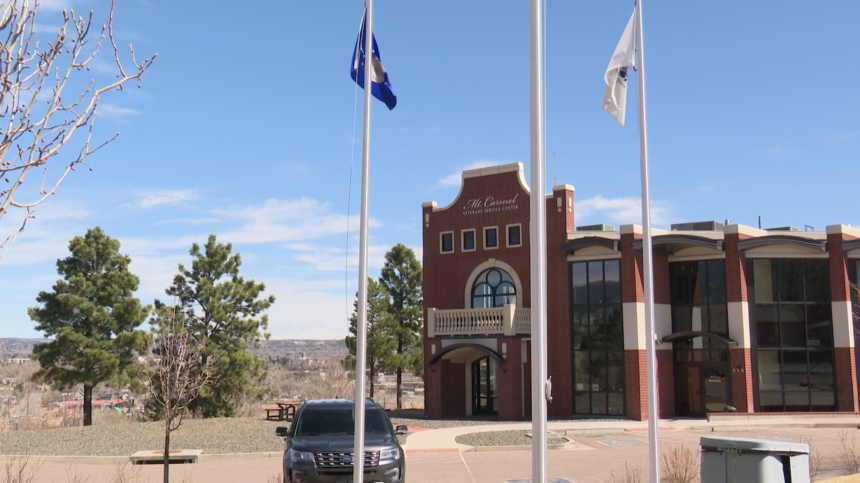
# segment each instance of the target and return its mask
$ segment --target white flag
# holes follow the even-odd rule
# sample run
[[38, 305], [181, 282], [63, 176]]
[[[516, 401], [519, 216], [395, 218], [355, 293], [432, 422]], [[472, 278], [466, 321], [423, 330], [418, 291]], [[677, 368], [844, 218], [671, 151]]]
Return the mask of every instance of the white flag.
[[623, 127], [625, 122], [627, 84], [628, 80], [628, 68], [634, 65], [634, 29], [635, 7], [633, 13], [616, 48], [605, 73], [605, 81], [607, 85], [602, 108]]

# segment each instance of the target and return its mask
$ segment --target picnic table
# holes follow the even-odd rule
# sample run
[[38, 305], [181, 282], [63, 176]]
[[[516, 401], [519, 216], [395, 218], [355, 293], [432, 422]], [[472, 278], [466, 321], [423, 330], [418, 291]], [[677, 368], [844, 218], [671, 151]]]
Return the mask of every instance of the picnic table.
[[275, 421], [292, 421], [295, 415], [296, 409], [301, 402], [302, 401], [293, 400], [289, 401], [276, 402], [277, 408], [263, 408], [266, 412], [266, 420]]

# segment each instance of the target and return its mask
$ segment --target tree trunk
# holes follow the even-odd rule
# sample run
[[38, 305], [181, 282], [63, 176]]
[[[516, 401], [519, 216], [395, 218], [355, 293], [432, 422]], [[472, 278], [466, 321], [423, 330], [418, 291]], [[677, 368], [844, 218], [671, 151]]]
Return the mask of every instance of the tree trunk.
[[92, 396], [93, 386], [88, 385], [84, 385], [83, 408], [83, 426], [92, 426]]
[[169, 411], [165, 414], [165, 437], [164, 444], [163, 467], [163, 483], [169, 483], [169, 461], [170, 439], [170, 423], [171, 423]]
[[402, 369], [398, 368], [396, 372], [396, 406], [398, 410], [402, 409], [401, 391], [402, 375]]

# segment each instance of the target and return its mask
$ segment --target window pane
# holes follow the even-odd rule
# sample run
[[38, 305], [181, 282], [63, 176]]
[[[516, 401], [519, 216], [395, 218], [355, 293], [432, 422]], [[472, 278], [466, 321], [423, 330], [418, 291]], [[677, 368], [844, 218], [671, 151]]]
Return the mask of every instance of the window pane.
[[781, 391], [782, 387], [781, 380], [781, 367], [779, 359], [779, 351], [773, 350], [759, 350], [757, 356], [759, 379], [759, 387], [760, 391]]
[[496, 229], [489, 229], [485, 231], [485, 246], [488, 248], [493, 248], [497, 247], [497, 233]]
[[472, 302], [472, 308], [491, 308], [493, 303], [493, 297], [473, 297]]
[[693, 273], [691, 273], [691, 279], [695, 284], [692, 290], [692, 304], [700, 304], [707, 303], [708, 298], [707, 295], [707, 277], [706, 262], [703, 261], [692, 264]]
[[589, 297], [589, 302], [595, 304], [600, 304], [604, 303], [604, 292], [603, 287], [604, 283], [603, 274], [603, 261], [594, 261], [592, 262], [588, 262]]
[[615, 305], [607, 305], [605, 317], [606, 328], [605, 341], [606, 347], [609, 349], [623, 349], [623, 325], [622, 306], [619, 304]]
[[496, 269], [492, 269], [487, 272], [487, 282], [490, 286], [494, 287], [498, 286], [502, 279], [502, 275], [500, 271]]
[[726, 303], [725, 260], [712, 260], [707, 262], [708, 272], [708, 299], [710, 304], [722, 304]]
[[574, 362], [575, 372], [574, 376], [575, 382], [575, 391], [588, 391], [590, 388], [590, 368], [589, 353], [586, 351], [574, 351]]
[[783, 351], [783, 385], [785, 396], [786, 411], [809, 411], [809, 383], [807, 357], [807, 351]]
[[776, 261], [779, 268], [779, 302], [804, 302], [803, 280], [804, 276], [804, 260], [782, 259]]
[[808, 304], [806, 306], [808, 325], [808, 343], [809, 347], [833, 347], [833, 335], [830, 304]]
[[581, 392], [577, 391], [575, 398], [575, 412], [578, 414], [590, 414], [590, 392]]
[[591, 414], [607, 414], [607, 394], [603, 393], [592, 393], [592, 409]]
[[689, 273], [690, 269], [688, 263], [674, 263], [672, 266], [674, 275], [673, 276], [675, 301], [673, 302], [677, 305], [687, 305], [691, 303], [691, 299], [689, 291]]
[[474, 231], [463, 232], [463, 250], [473, 250], [475, 247], [475, 235]]
[[782, 412], [783, 410], [782, 392], [762, 391], [759, 395], [760, 404], [762, 412]]
[[608, 359], [608, 391], [615, 392], [620, 392], [624, 390], [623, 373], [624, 375], [623, 352], [621, 351], [607, 351]]
[[675, 315], [673, 321], [674, 326], [673, 331], [675, 332], [692, 331], [692, 306], [682, 306], [674, 308], [674, 313]]
[[776, 293], [775, 274], [772, 265], [771, 260], [761, 260], [757, 259], [753, 261], [753, 277], [755, 288], [755, 303], [765, 303], [777, 301]]
[[835, 411], [833, 364], [833, 353], [829, 351], [812, 351], [809, 353], [810, 365], [810, 395], [812, 411]]
[[709, 328], [710, 332], [721, 334], [728, 335], [727, 311], [725, 303], [718, 305], [711, 305], [709, 308]]
[[623, 394], [615, 393], [610, 393], [608, 396], [608, 414], [613, 415], [623, 415], [623, 406], [624, 402]]
[[442, 252], [453, 252], [453, 234], [447, 233], [442, 235]]
[[573, 308], [574, 345], [574, 349], [585, 349], [589, 348], [588, 321], [588, 311], [587, 306], [577, 306]]
[[605, 280], [606, 302], [609, 303], [621, 303], [621, 291], [620, 268], [620, 262], [617, 260], [611, 260], [604, 263], [605, 273]]
[[603, 306], [591, 306], [589, 311], [590, 325], [590, 337], [591, 349], [605, 349], [605, 337], [604, 310]]
[[520, 226], [512, 226], [508, 228], [508, 245], [521, 245], [520, 234]]
[[758, 346], [763, 347], [775, 347], [779, 346], [779, 329], [777, 305], [771, 304], [756, 304], [755, 309], [755, 321], [757, 341]]
[[830, 302], [829, 291], [829, 268], [827, 260], [806, 260], [806, 302]]
[[782, 335], [782, 343], [783, 347], [806, 347], [806, 337], [804, 305], [796, 304], [780, 304], [779, 309], [780, 328]]
[[588, 302], [587, 295], [587, 267], [586, 263], [582, 262], [580, 263], [572, 263], [572, 280], [573, 304], [585, 304]]
[[607, 391], [606, 360], [606, 353], [602, 351], [591, 351], [591, 391]]
[[692, 309], [692, 331], [708, 331], [708, 317], [707, 306], [702, 307], [700, 306], [693, 306]]

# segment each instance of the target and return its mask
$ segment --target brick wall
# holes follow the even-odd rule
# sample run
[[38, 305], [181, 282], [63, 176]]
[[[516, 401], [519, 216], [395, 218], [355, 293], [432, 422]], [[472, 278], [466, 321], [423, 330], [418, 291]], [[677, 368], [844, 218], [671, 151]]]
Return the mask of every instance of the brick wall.
[[669, 350], [657, 350], [657, 368], [658, 392], [658, 413], [660, 418], [669, 418], [675, 416], [675, 396], [673, 351]]
[[[567, 256], [560, 252], [559, 246], [567, 240], [567, 232], [574, 229], [574, 216], [572, 208], [568, 211], [568, 199], [572, 201], [574, 194], [572, 190], [555, 190], [552, 197], [546, 200], [547, 227], [547, 369], [554, 382], [553, 401], [548, 407], [548, 417], [565, 417], [573, 414], [573, 390], [571, 348], [568, 263]], [[556, 199], [562, 199], [562, 206], [560, 212]]]
[[461, 418], [466, 416], [466, 409], [465, 405], [466, 397], [465, 363], [452, 363], [450, 360], [442, 359], [436, 365], [441, 366], [439, 370], [442, 374], [444, 378], [444, 393], [441, 399], [441, 417], [446, 418]]
[[645, 350], [624, 350], [625, 356], [626, 405], [627, 417], [633, 420], [647, 420], [647, 399], [646, 370], [646, 354]]
[[724, 240], [724, 248], [726, 256], [726, 276], [727, 298], [727, 302], [743, 302], [748, 301], [746, 275], [746, 258], [744, 252], [738, 250], [739, 234], [726, 234]]
[[750, 413], [754, 412], [753, 388], [751, 358], [751, 352], [749, 348], [732, 348], [730, 351], [732, 356], [731, 367], [731, 376], [732, 398], [731, 405], [737, 408], [739, 413]]

